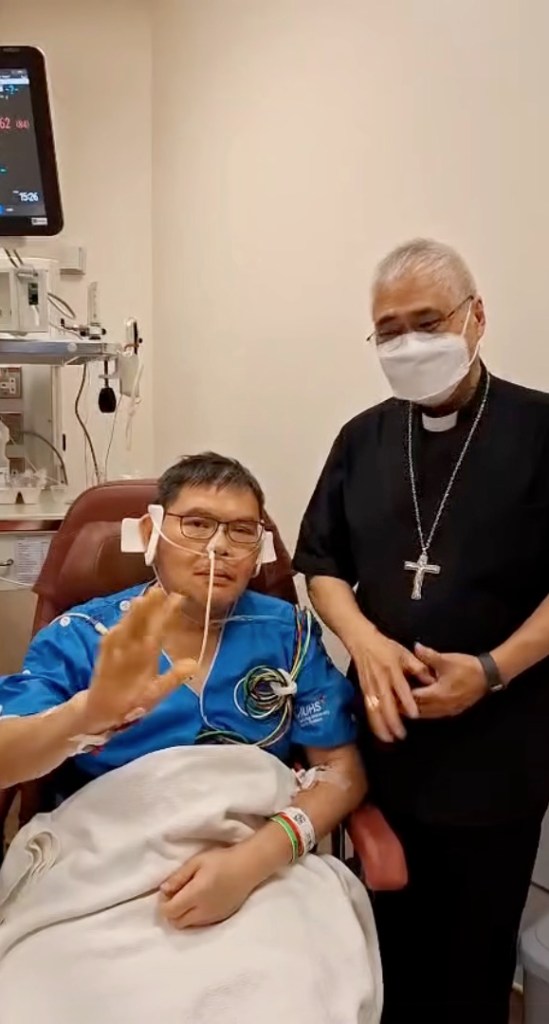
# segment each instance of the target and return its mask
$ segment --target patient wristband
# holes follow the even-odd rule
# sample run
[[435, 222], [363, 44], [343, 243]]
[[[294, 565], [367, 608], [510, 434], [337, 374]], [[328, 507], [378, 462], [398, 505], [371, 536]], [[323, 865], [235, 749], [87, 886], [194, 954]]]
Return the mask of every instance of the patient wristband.
[[286, 834], [290, 842], [292, 850], [292, 863], [294, 863], [301, 857], [298, 833], [293, 827], [289, 820], [285, 819], [283, 815], [279, 814], [272, 817], [270, 820], [280, 826]]
[[316, 836], [314, 827], [308, 815], [300, 809], [294, 806], [285, 809], [270, 819], [284, 829], [292, 846], [292, 862], [296, 861], [314, 849], [316, 845]]

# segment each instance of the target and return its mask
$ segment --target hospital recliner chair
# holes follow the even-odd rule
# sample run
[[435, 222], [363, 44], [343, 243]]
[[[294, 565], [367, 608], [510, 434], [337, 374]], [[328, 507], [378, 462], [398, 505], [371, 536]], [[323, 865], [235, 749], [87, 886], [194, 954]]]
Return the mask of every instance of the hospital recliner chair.
[[[104, 484], [87, 490], [75, 501], [51, 544], [45, 563], [34, 589], [38, 597], [33, 629], [35, 633], [65, 611], [94, 597], [102, 596], [146, 582], [152, 578], [152, 570], [144, 565], [143, 555], [123, 554], [120, 550], [120, 521], [126, 517], [141, 517], [156, 496], [156, 480], [132, 480]], [[366, 885], [372, 892], [403, 888], [407, 881], [406, 863], [400, 842], [378, 810], [368, 804], [352, 815], [346, 827]], [[277, 561], [264, 566], [251, 585], [256, 590], [294, 603], [297, 599], [290, 557], [274, 523], [268, 521], [268, 528], [273, 532]], [[51, 778], [20, 786], [19, 824], [24, 824], [36, 812], [48, 807], [48, 792], [52, 790]], [[15, 790], [0, 792], [0, 828], [4, 824]], [[332, 837], [334, 853], [341, 858], [345, 851], [343, 830]]]

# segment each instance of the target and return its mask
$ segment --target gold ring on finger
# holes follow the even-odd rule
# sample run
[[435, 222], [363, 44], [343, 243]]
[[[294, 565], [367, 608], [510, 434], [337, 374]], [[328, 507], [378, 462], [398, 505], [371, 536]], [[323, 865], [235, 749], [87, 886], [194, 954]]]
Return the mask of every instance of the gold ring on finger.
[[365, 701], [367, 709], [371, 712], [376, 712], [379, 708], [381, 702], [377, 695], [366, 695]]

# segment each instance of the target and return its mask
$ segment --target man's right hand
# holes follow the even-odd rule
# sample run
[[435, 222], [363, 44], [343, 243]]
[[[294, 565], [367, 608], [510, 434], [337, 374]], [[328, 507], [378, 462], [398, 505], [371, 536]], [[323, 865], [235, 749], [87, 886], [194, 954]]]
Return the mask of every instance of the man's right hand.
[[418, 718], [418, 709], [408, 679], [412, 675], [425, 685], [435, 682], [429, 670], [414, 654], [369, 626], [353, 643], [352, 656], [357, 671], [371, 729], [380, 740], [387, 742], [405, 738], [406, 731], [401, 717]]
[[99, 735], [120, 728], [142, 717], [197, 671], [197, 663], [190, 658], [175, 663], [166, 674], [158, 675], [159, 661], [167, 629], [179, 611], [181, 599], [178, 595], [167, 596], [158, 588], [153, 588], [144, 595], [133, 600], [129, 610], [115, 627], [106, 634], [101, 643], [93, 677], [82, 710], [82, 732], [89, 735]]

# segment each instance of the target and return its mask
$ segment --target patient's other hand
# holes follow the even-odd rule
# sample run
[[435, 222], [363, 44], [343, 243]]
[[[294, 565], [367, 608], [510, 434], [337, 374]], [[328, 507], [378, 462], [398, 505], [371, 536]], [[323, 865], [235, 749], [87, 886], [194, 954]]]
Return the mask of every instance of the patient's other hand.
[[168, 922], [176, 928], [200, 927], [221, 922], [237, 912], [249, 896], [254, 886], [251, 882], [250, 873], [246, 870], [247, 862], [241, 855], [239, 845], [229, 848], [209, 850], [192, 858], [181, 868], [174, 872], [161, 887], [161, 913]]
[[129, 611], [102, 639], [94, 673], [83, 711], [83, 732], [96, 735], [124, 726], [140, 718], [196, 672], [197, 666], [195, 661], [188, 659], [178, 662], [165, 674], [158, 675], [158, 665], [166, 631], [174, 615], [179, 613], [180, 599], [177, 595], [166, 596], [158, 587], [132, 601]]

